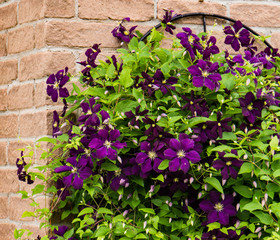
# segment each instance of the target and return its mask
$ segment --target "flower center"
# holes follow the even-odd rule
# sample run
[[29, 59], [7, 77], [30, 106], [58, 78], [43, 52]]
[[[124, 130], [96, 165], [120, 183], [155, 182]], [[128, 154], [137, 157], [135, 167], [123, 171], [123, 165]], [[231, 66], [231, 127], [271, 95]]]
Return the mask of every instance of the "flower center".
[[267, 59], [265, 60], [271, 61], [271, 57], [267, 55], [265, 58]]
[[251, 111], [253, 108], [250, 104], [247, 108], [247, 109]]
[[157, 155], [154, 151], [150, 151], [149, 153], [148, 151], [148, 155], [151, 160], [154, 160], [157, 156]]
[[209, 75], [207, 71], [203, 71], [202, 74], [203, 77], [207, 77]]
[[193, 43], [194, 41], [194, 37], [193, 36], [189, 36], [188, 39], [190, 43]]
[[104, 145], [108, 150], [111, 146], [111, 142], [107, 140], [105, 140]]
[[125, 36], [129, 35], [129, 32], [128, 31], [124, 31], [124, 35], [127, 35]]
[[54, 89], [58, 89], [59, 87], [59, 83], [57, 81], [54, 85]]
[[177, 153], [177, 157], [180, 158], [184, 158], [186, 154], [184, 151], [185, 150], [179, 150]]
[[88, 115], [92, 115], [92, 111], [90, 110], [88, 110], [86, 114]]
[[212, 240], [216, 240], [217, 239], [216, 236], [212, 236]]
[[166, 84], [166, 80], [165, 80], [161, 82], [164, 84]]
[[217, 125], [220, 127], [221, 125], [220, 121]]
[[227, 161], [226, 164], [228, 166], [232, 165], [232, 162], [231, 161]]
[[176, 183], [179, 182], [179, 178], [174, 178], [174, 180], [172, 180]]
[[121, 169], [119, 169], [115, 171], [115, 176], [117, 176], [117, 177], [121, 175]]
[[55, 128], [58, 126], [56, 121], [53, 125], [54, 129]]
[[192, 101], [190, 101], [190, 105], [193, 105], [195, 103]]
[[90, 156], [91, 154], [91, 153], [90, 149], [86, 149], [84, 150], [87, 156]]
[[203, 131], [204, 130], [208, 127], [204, 124], [203, 126], [202, 126]]
[[236, 33], [235, 36], [237, 38], [241, 37], [240, 36], [239, 33]]
[[223, 211], [224, 207], [223, 204], [219, 203], [217, 203], [217, 205], [216, 203], [214, 207], [217, 212], [219, 212]]
[[76, 167], [72, 167], [74, 168], [70, 171], [73, 173], [76, 173], [77, 172], [77, 168]]

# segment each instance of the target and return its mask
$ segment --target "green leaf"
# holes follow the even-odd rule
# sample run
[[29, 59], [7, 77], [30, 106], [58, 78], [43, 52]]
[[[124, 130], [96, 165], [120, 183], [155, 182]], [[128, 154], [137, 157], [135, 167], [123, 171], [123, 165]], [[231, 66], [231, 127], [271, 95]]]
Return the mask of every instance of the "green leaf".
[[222, 137], [223, 140], [229, 140], [233, 141], [237, 140], [237, 136], [232, 132], [223, 132]]
[[64, 234], [64, 238], [67, 239], [71, 238], [74, 232], [74, 228], [71, 229]]
[[188, 127], [191, 127], [200, 123], [202, 123], [210, 120], [208, 119], [210, 118], [202, 117], [196, 117], [191, 119], [190, 119], [188, 123]]
[[67, 134], [63, 134], [58, 136], [57, 135], [57, 140], [59, 140], [61, 142], [68, 142], [69, 138], [69, 135]]
[[43, 185], [39, 184], [35, 186], [32, 190], [32, 195], [38, 194], [43, 192], [45, 187], [45, 185]]
[[104, 162], [101, 166], [102, 169], [109, 171], [117, 171], [119, 169], [115, 164], [108, 162]]
[[72, 83], [73, 88], [76, 93], [79, 94], [81, 92], [78, 86], [74, 83]]
[[280, 169], [279, 169], [274, 172], [273, 173], [273, 177], [276, 178], [280, 176]]
[[155, 215], [155, 213], [154, 209], [150, 208], [140, 208], [139, 211], [140, 211], [151, 214]]
[[162, 182], [164, 182], [164, 178], [162, 174], [159, 175], [155, 178], [151, 178], [154, 180], [158, 180]]
[[257, 211], [252, 213], [254, 214], [254, 215], [259, 218], [260, 222], [267, 225], [272, 225], [274, 221], [273, 220], [271, 216], [267, 213], [265, 213], [261, 211]]
[[38, 138], [37, 142], [42, 142], [40, 141], [46, 142], [53, 143], [51, 144], [56, 144], [57, 140], [53, 138], [47, 137], [43, 137], [39, 139]]
[[108, 68], [106, 72], [106, 75], [110, 78], [114, 78], [115, 74], [115, 67], [113, 63], [111, 63]]
[[90, 214], [94, 212], [94, 209], [92, 207], [89, 207], [82, 209], [78, 215], [78, 217], [79, 217], [86, 214]]
[[251, 173], [254, 169], [254, 165], [250, 163], [246, 162], [244, 163], [243, 163], [238, 173], [239, 174], [247, 173]]
[[78, 126], [74, 125], [72, 127], [72, 132], [79, 135], [81, 134], [81, 130]]
[[134, 82], [133, 79], [132, 79], [130, 74], [131, 70], [129, 67], [124, 67], [121, 73], [120, 74], [119, 81], [120, 79], [120, 84], [126, 88], [127, 88], [133, 85]]
[[225, 145], [220, 145], [216, 147], [215, 147], [210, 150], [210, 152], [217, 151], [218, 152], [222, 152], [227, 151], [225, 152], [229, 152], [233, 149], [229, 146]]
[[216, 178], [213, 177], [209, 178], [211, 177], [207, 177], [204, 181], [204, 182], [209, 184], [213, 186], [215, 189], [221, 193], [223, 193], [223, 189], [220, 183]]
[[208, 229], [208, 231], [214, 230], [215, 229], [219, 229], [221, 226], [221, 224], [217, 222], [212, 222], [214, 223], [211, 223], [207, 225]]
[[34, 212], [29, 211], [25, 211], [24, 213], [23, 211], [22, 218], [29, 217], [35, 217], [35, 216]]
[[98, 228], [95, 232], [95, 237], [105, 236], [110, 230], [110, 228], [102, 226], [103, 227]]
[[236, 83], [235, 80], [235, 76], [230, 73], [226, 74], [222, 74], [221, 77], [222, 75], [222, 80], [220, 82], [223, 86], [229, 90], [232, 90], [234, 87]]
[[164, 170], [168, 168], [169, 164], [169, 160], [166, 159], [162, 161], [158, 167], [159, 170]]
[[97, 211], [98, 214], [111, 214], [112, 216], [113, 212], [112, 211], [106, 208], [99, 208]]
[[243, 206], [242, 211], [245, 210], [249, 211], [250, 212], [254, 211], [255, 210], [262, 210], [263, 208], [260, 203], [254, 202], [250, 202]]
[[136, 239], [147, 239], [147, 235], [146, 237], [143, 233], [141, 233], [137, 235], [133, 238]]
[[106, 89], [104, 88], [92, 87], [88, 87], [85, 91], [80, 94], [93, 96], [95, 97], [97, 96], [101, 98], [105, 98], [106, 97], [105, 93]]
[[253, 194], [253, 191], [248, 187], [244, 185], [237, 185], [233, 186], [233, 189], [242, 196], [246, 198], [251, 198]]
[[278, 143], [279, 141], [277, 136], [274, 136], [271, 140], [269, 144], [272, 150], [277, 150], [278, 148]]
[[132, 179], [132, 181], [143, 187], [144, 187], [144, 180], [140, 177], [136, 177]]

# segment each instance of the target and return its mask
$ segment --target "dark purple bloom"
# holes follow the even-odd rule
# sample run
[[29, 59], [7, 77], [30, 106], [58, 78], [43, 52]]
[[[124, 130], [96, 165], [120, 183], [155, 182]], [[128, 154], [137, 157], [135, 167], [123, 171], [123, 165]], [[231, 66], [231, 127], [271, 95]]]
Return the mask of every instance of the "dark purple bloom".
[[80, 104], [81, 107], [85, 115], [81, 115], [78, 120], [86, 126], [90, 125], [96, 127], [100, 125], [100, 121], [96, 113], [100, 110], [101, 105], [100, 104], [96, 104], [95, 106], [95, 98], [93, 97], [89, 99], [89, 103], [84, 102]]
[[268, 89], [258, 89], [256, 95], [256, 96], [258, 99], [262, 99], [264, 100], [264, 104], [265, 106], [269, 106], [274, 105], [279, 106], [280, 102], [280, 100], [276, 99], [280, 97], [280, 93], [276, 92], [275, 90], [271, 88], [266, 88]]
[[104, 129], [100, 129], [98, 133], [98, 137], [92, 139], [88, 146], [91, 148], [96, 149], [96, 156], [98, 159], [102, 159], [106, 157], [107, 157], [112, 160], [116, 160], [117, 156], [117, 151], [111, 147], [114, 147], [120, 149], [126, 146], [126, 143], [121, 143], [117, 140], [116, 139], [120, 136], [120, 132], [119, 131], [115, 129], [115, 130], [108, 131]]
[[83, 180], [91, 176], [92, 173], [92, 169], [86, 166], [87, 165], [87, 161], [86, 160], [82, 158], [77, 161], [76, 157], [71, 157], [65, 160], [73, 166], [64, 165], [57, 168], [55, 170], [56, 173], [67, 172], [71, 172], [71, 174], [67, 176], [63, 177], [63, 181], [66, 186], [69, 187], [72, 185], [75, 189], [81, 189], [83, 185]]
[[155, 85], [156, 86], [160, 89], [163, 94], [167, 94], [168, 90], [175, 90], [175, 86], [174, 88], [172, 85], [177, 83], [178, 79], [175, 77], [170, 77], [166, 80], [161, 70], [159, 68], [154, 75]]
[[140, 125], [140, 117], [141, 117], [147, 114], [148, 112], [148, 110], [145, 110], [141, 112], [139, 111], [141, 106], [139, 106], [141, 105], [137, 106], [135, 110], [135, 114], [131, 111], [125, 113], [126, 117], [131, 119], [132, 117], [132, 120], [128, 123], [132, 126], [136, 126], [139, 127]]
[[60, 132], [59, 123], [60, 123], [59, 119], [59, 115], [58, 115], [57, 111], [53, 111], [53, 126], [52, 124], [53, 130], [53, 137], [55, 137], [60, 134], [62, 134], [62, 132]]
[[169, 163], [169, 170], [172, 172], [177, 172], [175, 171], [181, 170], [185, 173], [189, 171], [190, 166], [189, 161], [193, 163], [198, 163], [201, 159], [201, 158], [198, 152], [194, 150], [195, 144], [194, 140], [186, 138], [185, 138], [184, 134], [180, 134], [179, 137], [180, 142], [176, 139], [171, 139], [168, 146], [169, 148], [164, 151], [164, 155], [167, 159], [171, 160]]
[[141, 167], [141, 171], [144, 173], [146, 173], [152, 170], [152, 169], [157, 172], [161, 172], [158, 168], [158, 167], [164, 158], [162, 153], [165, 145], [162, 143], [154, 143], [152, 148], [151, 143], [144, 141], [143, 143], [142, 141], [140, 148], [143, 152], [138, 153], [136, 157], [136, 161]]
[[182, 171], [179, 171], [175, 172], [167, 172], [164, 176], [164, 182], [160, 184], [161, 189], [162, 188], [166, 188], [169, 192], [173, 193], [173, 194], [179, 190], [183, 192], [186, 192], [188, 189], [190, 175], [186, 174]]
[[[241, 45], [241, 46], [246, 47], [248, 46], [250, 42], [250, 37], [249, 39], [250, 34], [248, 30], [246, 29], [241, 30], [241, 29], [243, 26], [243, 25], [240, 21], [236, 21], [232, 27], [230, 26], [226, 26], [224, 29], [224, 33], [228, 35], [226, 36], [224, 44], [228, 44], [231, 45], [234, 50], [237, 51], [240, 49], [240, 43]], [[233, 30], [232, 28], [233, 26]]]
[[242, 115], [246, 117], [250, 123], [254, 123], [256, 121], [257, 117], [260, 117], [263, 106], [263, 102], [260, 100], [259, 99], [255, 100], [255, 97], [253, 93], [252, 92], [248, 92], [245, 96], [245, 98], [240, 98], [238, 99], [241, 107], [242, 107]]
[[57, 193], [58, 198], [60, 198], [63, 202], [66, 198], [66, 197], [70, 195], [70, 193], [67, 187], [64, 183], [63, 180], [59, 179], [58, 179], [56, 183]]
[[68, 69], [66, 66], [65, 70], [60, 70], [55, 74], [50, 75], [46, 82], [48, 84], [47, 89], [47, 95], [50, 96], [51, 96], [53, 102], [57, 102], [58, 96], [64, 98], [68, 97], [69, 95], [67, 88], [63, 87], [67, 82], [68, 82], [69, 78], [67, 75]]
[[[167, 11], [169, 10], [165, 10], [165, 15], [163, 17], [162, 23], [163, 23], [165, 27], [165, 31], [171, 33], [169, 34], [173, 34], [173, 30], [176, 29], [176, 26], [175, 26], [171, 23], [172, 15], [174, 11], [173, 10]], [[175, 14], [174, 17], [179, 15]]]
[[143, 122], [150, 125], [150, 127], [143, 133], [149, 138], [146, 140], [150, 141], [154, 141], [153, 140], [159, 137], [160, 133], [162, 133], [164, 132], [164, 128], [157, 125], [157, 121], [155, 120], [150, 119], [148, 116], [144, 116], [146, 117], [143, 120]]
[[211, 129], [211, 133], [212, 135], [216, 133], [218, 133], [218, 135], [221, 139], [222, 137], [222, 133], [225, 132], [230, 132], [232, 131], [231, 126], [228, 126], [228, 124], [232, 119], [231, 117], [221, 120], [222, 114], [221, 112], [217, 112], [217, 121], [207, 121], [206, 123]]
[[18, 169], [17, 170], [18, 179], [21, 181], [26, 182], [28, 183], [26, 184], [33, 184], [34, 182], [34, 180], [32, 180], [30, 175], [28, 174], [27, 173], [24, 169], [25, 166], [27, 165], [23, 157], [23, 151], [21, 151], [21, 157], [19, 158], [17, 158], [16, 165]]
[[[64, 225], [60, 226], [59, 225], [58, 229], [54, 229], [54, 234], [57, 236], [52, 236], [50, 239], [50, 240], [54, 240], [58, 238], [58, 236], [63, 237], [66, 232], [68, 231], [68, 227]], [[76, 238], [72, 237], [68, 239], [66, 240], [76, 240]]]
[[222, 80], [221, 75], [217, 72], [219, 67], [218, 62], [213, 63], [204, 61], [200, 59], [199, 59], [197, 64], [189, 67], [188, 69], [191, 74], [193, 77], [192, 81], [194, 86], [196, 87], [200, 87], [205, 86], [211, 90], [218, 89], [219, 85], [220, 85], [218, 81]]
[[229, 217], [231, 216], [235, 216], [236, 214], [236, 208], [232, 205], [234, 200], [232, 195], [225, 195], [224, 199], [219, 199], [221, 198], [221, 194], [217, 192], [213, 191], [212, 190], [209, 194], [210, 199], [208, 200], [204, 200], [200, 202], [199, 206], [202, 210], [208, 214], [207, 216], [208, 220], [207, 219], [207, 224], [214, 222], [218, 222], [223, 225], [228, 225], [229, 223]]
[[113, 36], [123, 41], [128, 43], [135, 35], [133, 32], [136, 28], [138, 26], [135, 26], [131, 27], [128, 31], [123, 25], [124, 21], [130, 21], [130, 18], [124, 18], [120, 24], [115, 28], [112, 31]]
[[273, 68], [276, 66], [273, 64], [275, 61], [275, 57], [280, 57], [280, 54], [278, 53], [278, 49], [272, 49], [268, 47], [267, 47], [260, 53], [255, 56], [258, 57], [259, 61], [263, 63], [264, 68], [269, 69]]
[[202, 36], [202, 40], [207, 42], [206, 43], [204, 47], [203, 45], [203, 50], [199, 51], [203, 54], [203, 60], [210, 60], [210, 58], [211, 54], [215, 54], [219, 53], [219, 49], [216, 45], [216, 38], [213, 36], [209, 36], [211, 37], [207, 40], [205, 36]]
[[[221, 172], [222, 178], [227, 180], [229, 177], [229, 176], [235, 179], [236, 179], [238, 175], [238, 171], [241, 166], [242, 166], [243, 162], [243, 161], [238, 159], [234, 157], [224, 157], [226, 153], [224, 152], [220, 152], [218, 154], [219, 156], [218, 160], [216, 160], [214, 161], [212, 166], [216, 169], [218, 170], [222, 169]], [[231, 153], [237, 155], [237, 151], [236, 150], [232, 150]]]

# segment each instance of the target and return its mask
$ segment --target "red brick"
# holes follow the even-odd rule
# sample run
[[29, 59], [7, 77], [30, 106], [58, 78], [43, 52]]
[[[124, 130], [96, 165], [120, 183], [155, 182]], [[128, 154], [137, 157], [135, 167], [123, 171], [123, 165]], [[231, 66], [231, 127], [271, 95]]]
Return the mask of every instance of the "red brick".
[[95, 23], [73, 22], [65, 22], [51, 21], [47, 23], [46, 34], [46, 43], [49, 45], [56, 46], [79, 47], [89, 47], [96, 43], [101, 43], [103, 47], [116, 47], [120, 46], [120, 42], [118, 41], [112, 36], [111, 31], [114, 29], [115, 25], [111, 24], [102, 23]]
[[0, 184], [0, 193], [15, 193], [19, 191], [19, 182], [17, 174], [17, 170], [16, 168], [14, 169], [0, 169], [0, 179], [1, 183], [6, 183], [4, 184]]
[[85, 19], [113, 19], [120, 20], [124, 18], [129, 16], [131, 20], [140, 21], [146, 21], [150, 20], [154, 18], [154, 0], [113, 0], [115, 1], [107, 0], [79, 0], [79, 17]]
[[16, 227], [14, 224], [6, 223], [0, 223], [0, 232], [1, 240], [14, 240], [14, 234], [13, 234]]
[[37, 48], [41, 48], [45, 46], [45, 23], [43, 22], [36, 24], [35, 29], [35, 47]]
[[24, 51], [33, 49], [35, 44], [34, 30], [33, 26], [25, 26], [9, 32], [8, 35], [8, 54], [10, 54], [22, 52]]
[[[28, 155], [29, 153], [28, 146], [34, 147], [34, 143], [31, 141], [10, 141], [8, 147], [8, 161], [9, 165], [15, 165], [16, 163], [17, 157], [18, 159], [21, 155], [21, 150], [24, 150], [24, 155]], [[34, 152], [34, 149], [33, 150]], [[29, 162], [29, 159], [28, 160]]]
[[0, 31], [4, 29], [7, 29], [13, 27], [17, 24], [17, 3], [12, 3], [8, 5], [0, 7]]
[[18, 13], [18, 17], [19, 23], [23, 23], [32, 21], [37, 20], [43, 18], [44, 14], [44, 1], [40, 0], [22, 0], [19, 2]]
[[230, 16], [235, 19], [243, 22], [243, 24], [251, 26], [268, 27], [280, 27], [279, 14], [280, 16], [280, 6], [274, 5], [270, 3], [266, 5], [262, 4], [246, 4], [241, 3], [239, 4], [234, 4], [230, 5]]
[[0, 219], [7, 218], [9, 213], [8, 212], [8, 197], [4, 197], [0, 196]]
[[271, 43], [274, 48], [278, 48], [279, 50], [280, 46], [280, 34], [279, 32], [277, 33], [273, 33], [271, 36]]
[[19, 125], [20, 129], [20, 136], [23, 137], [32, 137], [37, 136], [50, 134], [52, 131], [51, 127], [52, 123], [52, 116], [53, 115], [46, 111], [44, 112], [40, 112], [20, 115]]
[[45, 0], [45, 17], [51, 17], [66, 18], [70, 18], [75, 16], [75, 0]]
[[0, 34], [0, 57], [8, 55], [7, 54], [7, 49], [6, 44], [7, 34]]
[[29, 204], [32, 202], [31, 199], [21, 199], [21, 197], [14, 196], [10, 196], [9, 211], [9, 217], [11, 220], [22, 221], [32, 221], [33, 219], [33, 217], [28, 217], [22, 218], [22, 214], [26, 211], [34, 211], [34, 207], [31, 207]]
[[2, 166], [7, 164], [7, 143], [5, 142], [0, 142], [0, 165], [2, 165]]
[[0, 89], [0, 111], [6, 111], [7, 109], [7, 89]]
[[69, 68], [69, 72], [74, 73], [75, 65], [75, 58], [73, 54], [68, 52], [42, 52], [33, 54], [23, 57], [20, 62], [20, 71], [19, 78], [21, 82], [26, 80], [42, 78], [46, 76], [56, 72], [61, 69], [64, 69], [67, 65]]
[[12, 115], [8, 115], [0, 116], [0, 120], [1, 124], [0, 129], [0, 138], [10, 138], [17, 137], [18, 131], [18, 116], [14, 114], [10, 114]]
[[6, 84], [10, 84], [11, 82], [17, 78], [18, 74], [18, 62], [15, 58], [15, 60], [8, 60], [0, 62], [0, 74], [1, 72], [0, 79], [0, 85]]
[[8, 93], [8, 109], [10, 110], [14, 110], [30, 108], [33, 106], [33, 97], [34, 89], [33, 84], [27, 84], [23, 85], [20, 85], [12, 87]]
[[[211, 2], [199, 2], [196, 0], [159, 0], [158, 3], [158, 19], [162, 19], [165, 12], [164, 10], [174, 10], [175, 13], [179, 14], [188, 13], [199, 12], [210, 13], [215, 14], [226, 15], [226, 6], [222, 4]], [[182, 22], [188, 22], [202, 24], [201, 18], [197, 19], [191, 18], [186, 19]]]

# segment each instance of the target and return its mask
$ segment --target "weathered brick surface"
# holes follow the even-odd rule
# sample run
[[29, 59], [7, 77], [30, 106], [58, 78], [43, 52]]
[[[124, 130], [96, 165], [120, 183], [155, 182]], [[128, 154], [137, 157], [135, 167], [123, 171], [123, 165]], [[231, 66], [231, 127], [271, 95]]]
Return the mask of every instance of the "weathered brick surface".
[[0, 7], [0, 31], [4, 29], [7, 29], [13, 27], [17, 24], [17, 3], [11, 3], [11, 4], [4, 6]]
[[33, 49], [35, 44], [34, 30], [33, 26], [25, 26], [9, 32], [8, 35], [8, 54], [10, 54], [22, 52], [24, 51]]
[[263, 4], [246, 4], [241, 3], [239, 4], [232, 4], [230, 7], [230, 16], [235, 19], [239, 20], [245, 23], [250, 26], [269, 27], [280, 27], [280, 23], [279, 19], [280, 13], [280, 8], [279, 4], [278, 6], [270, 4], [265, 5]]
[[46, 17], [50, 17], [69, 18], [74, 17], [75, 13], [75, 0], [45, 0], [45, 15]]
[[[28, 155], [29, 151], [27, 150], [27, 146], [29, 146], [34, 147], [34, 143], [31, 141], [10, 141], [8, 147], [8, 161], [9, 165], [16, 165], [16, 161], [21, 155], [21, 150], [19, 149], [25, 149], [24, 154], [24, 155]], [[29, 159], [28, 160], [29, 162]]]
[[0, 165], [2, 166], [7, 164], [7, 143], [5, 142], [0, 142]]
[[6, 111], [7, 109], [7, 89], [0, 89], [0, 111]]
[[21, 59], [20, 66], [19, 80], [22, 81], [33, 79], [41, 78], [56, 72], [61, 69], [64, 69], [67, 65], [69, 68], [69, 72], [74, 73], [75, 65], [75, 58], [73, 54], [68, 52], [42, 52], [40, 53], [32, 54], [24, 57]]
[[0, 199], [0, 218], [7, 218], [9, 214], [8, 211], [8, 197], [5, 197], [1, 196]]
[[115, 19], [120, 20], [124, 18], [129, 16], [131, 20], [140, 21], [147, 21], [153, 19], [154, 15], [154, 0], [113, 0], [115, 1], [107, 0], [79, 0], [79, 17], [85, 19]]
[[[159, 0], [158, 3], [158, 18], [161, 19], [165, 13], [164, 9], [165, 10], [174, 10], [174, 12], [178, 14], [185, 13], [198, 12], [213, 13], [222, 15], [226, 15], [226, 8], [227, 7], [222, 4], [213, 2], [199, 2], [196, 0]], [[199, 21], [195, 22], [201, 24], [201, 19], [200, 17]], [[190, 19], [188, 22], [192, 22], [194, 21]]]
[[6, 42], [7, 34], [0, 34], [0, 57], [5, 56], [7, 55], [7, 51]]
[[1, 183], [6, 183], [4, 184], [0, 184], [0, 193], [16, 193], [18, 190], [19, 192], [19, 181], [17, 175], [17, 170], [15, 169], [0, 169], [0, 179]]
[[0, 124], [1, 122], [0, 129], [0, 137], [3, 138], [8, 138], [17, 137], [18, 131], [18, 116], [14, 114], [10, 114], [12, 115], [8, 115], [0, 116]]
[[47, 112], [48, 111], [42, 111], [44, 112], [39, 112], [28, 114], [24, 114], [20, 115], [19, 120], [20, 136], [23, 137], [31, 137], [35, 136], [46, 135], [51, 133], [52, 115]]
[[273, 33], [271, 36], [271, 43], [274, 48], [278, 48], [279, 50], [280, 46], [280, 32], [276, 33]]
[[17, 227], [13, 224], [7, 223], [0, 223], [0, 239], [3, 240], [14, 240], [14, 234], [13, 236], [14, 229]]
[[22, 221], [32, 221], [33, 219], [33, 217], [27, 217], [23, 218], [21, 217], [24, 212], [27, 211], [34, 211], [34, 208], [29, 205], [32, 201], [29, 199], [21, 199], [21, 197], [16, 196], [12, 196], [10, 197], [9, 210], [9, 217], [11, 220]]
[[1, 72], [0, 79], [0, 85], [7, 84], [11, 83], [11, 82], [17, 78], [18, 72], [18, 62], [15, 58], [15, 60], [11, 60], [1, 61], [0, 64], [0, 74]]
[[101, 43], [103, 47], [119, 47], [119, 42], [112, 36], [111, 31], [114, 29], [115, 25], [109, 24], [104, 23], [104, 24], [93, 23], [75, 22], [74, 21], [70, 22], [65, 22], [51, 21], [47, 23], [46, 34], [46, 42], [48, 45], [57, 46], [80, 47], [87, 47], [91, 46], [95, 43]]
[[11, 88], [8, 94], [8, 109], [11, 110], [15, 110], [29, 108], [33, 106], [33, 95], [34, 89], [33, 84], [24, 84], [26, 85], [21, 85]]
[[19, 23], [23, 23], [32, 21], [37, 20], [43, 18], [44, 14], [44, 1], [40, 0], [22, 0], [19, 2], [18, 13], [18, 17]]
[[41, 47], [45, 46], [45, 23], [43, 22], [39, 22], [41, 23], [36, 24], [35, 29], [35, 47], [38, 48], [43, 48]]

